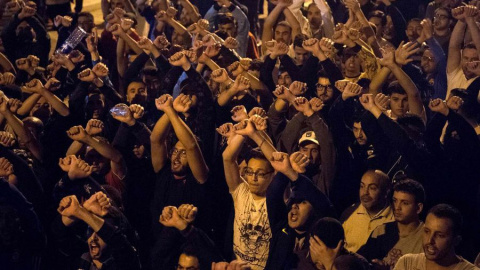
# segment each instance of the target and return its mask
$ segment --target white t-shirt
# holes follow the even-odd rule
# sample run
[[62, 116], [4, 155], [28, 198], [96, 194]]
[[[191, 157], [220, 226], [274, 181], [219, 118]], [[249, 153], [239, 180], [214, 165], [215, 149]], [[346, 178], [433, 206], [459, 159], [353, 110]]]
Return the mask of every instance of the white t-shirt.
[[468, 87], [477, 77], [472, 78], [467, 80], [463, 71], [460, 65], [455, 69], [455, 70], [450, 73], [447, 72], [447, 98], [448, 98], [452, 89], [459, 88], [467, 89]]
[[233, 242], [233, 250], [237, 259], [248, 262], [254, 270], [264, 269], [268, 258], [270, 241], [272, 234], [267, 211], [266, 198], [259, 200], [254, 200], [246, 183], [241, 183], [231, 194], [233, 198], [234, 206], [235, 210]]
[[[426, 270], [426, 258], [424, 252], [419, 254], [408, 254], [401, 257], [398, 261], [394, 269], [395, 270]], [[460, 257], [459, 256], [460, 262], [456, 264], [451, 266], [450, 270], [480, 270], [480, 269], [475, 266], [467, 261]]]

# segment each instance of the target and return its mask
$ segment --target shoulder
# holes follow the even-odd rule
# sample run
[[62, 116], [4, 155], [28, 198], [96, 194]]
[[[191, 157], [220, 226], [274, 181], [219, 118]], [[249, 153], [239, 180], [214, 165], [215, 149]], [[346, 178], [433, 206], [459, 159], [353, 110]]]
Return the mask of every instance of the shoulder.
[[340, 217], [340, 222], [344, 223], [345, 222], [346, 222], [349, 217], [357, 210], [360, 205], [360, 203], [355, 203], [343, 211]]
[[421, 254], [407, 254], [401, 257], [400, 258], [397, 262], [395, 266], [394, 270], [411, 269], [423, 269], [425, 268], [421, 268], [422, 263], [421, 263], [425, 257], [424, 253], [419, 253]]
[[473, 264], [469, 262], [461, 257], [460, 256], [460, 261], [455, 269], [462, 270], [479, 270], [480, 268], [479, 268]]

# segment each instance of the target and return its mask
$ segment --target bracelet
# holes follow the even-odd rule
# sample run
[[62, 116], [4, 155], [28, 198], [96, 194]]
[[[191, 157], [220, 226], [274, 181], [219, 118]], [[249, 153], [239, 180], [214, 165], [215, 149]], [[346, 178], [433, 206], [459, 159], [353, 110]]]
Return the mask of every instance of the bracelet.
[[264, 137], [260, 145], [259, 144], [259, 148], [261, 148], [263, 144], [266, 140]]

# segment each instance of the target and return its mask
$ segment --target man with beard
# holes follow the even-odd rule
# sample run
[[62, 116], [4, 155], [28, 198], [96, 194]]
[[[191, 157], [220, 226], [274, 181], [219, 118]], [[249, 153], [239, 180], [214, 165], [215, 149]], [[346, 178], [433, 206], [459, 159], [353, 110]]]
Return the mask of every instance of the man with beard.
[[[174, 99], [166, 93], [156, 100], [156, 107], [165, 113], [157, 122], [150, 136], [151, 144], [151, 155], [153, 168], [157, 176], [151, 213], [155, 243], [152, 249], [152, 264], [155, 269], [169, 269], [175, 265], [177, 257], [173, 254], [175, 249], [171, 247], [177, 243], [175, 229], [161, 226], [158, 220], [165, 206], [173, 206], [177, 207], [183, 204], [194, 204], [200, 209], [204, 209], [205, 189], [204, 185], [208, 178], [208, 169], [197, 141], [193, 133], [179, 116], [177, 112], [188, 110], [192, 102], [188, 96], [182, 95]], [[167, 138], [172, 127], [178, 140], [171, 148], [167, 148]], [[201, 228], [205, 228], [205, 220], [200, 214], [197, 223]], [[167, 149], [171, 149], [169, 155]]]
[[[452, 10], [452, 16], [458, 20], [452, 32], [448, 51], [447, 68], [447, 98], [448, 98], [451, 90], [455, 88], [460, 88], [467, 89], [470, 84], [474, 81], [477, 76], [468, 66], [467, 63], [480, 60], [479, 59], [477, 48], [480, 46], [480, 30], [475, 21], [475, 17], [478, 12], [477, 8], [473, 6], [462, 6]], [[472, 36], [474, 42], [473, 44], [469, 43], [462, 47], [465, 33], [467, 26]]]
[[[298, 97], [293, 103], [298, 113], [288, 122], [280, 138], [280, 148], [292, 153], [298, 148], [301, 153], [306, 155], [310, 161], [305, 174], [313, 181], [314, 185], [328, 197], [330, 194], [335, 171], [335, 153], [332, 136], [325, 122], [319, 114], [313, 108], [306, 98]], [[298, 141], [299, 132], [306, 124], [308, 131], [304, 132]]]
[[461, 234], [463, 220], [460, 212], [455, 208], [446, 204], [439, 204], [432, 208], [427, 215], [423, 232], [423, 249], [424, 253], [416, 254], [409, 254], [405, 255], [399, 259], [394, 269], [396, 270], [411, 269], [425, 270], [426, 269], [445, 269], [468, 270], [476, 270], [480, 269], [456, 254], [455, 249], [462, 239]]
[[377, 170], [368, 170], [362, 177], [359, 191], [360, 203], [354, 204], [343, 212], [341, 219], [343, 221], [343, 228], [345, 229], [346, 249], [352, 252], [357, 252], [367, 241], [371, 233], [377, 226], [394, 221], [394, 217], [393, 212], [387, 198], [390, 190], [391, 183], [389, 177], [381, 171]]
[[10, 60], [15, 60], [21, 58], [25, 58], [29, 55], [36, 55], [40, 60], [39, 65], [43, 67], [47, 65], [50, 48], [50, 38], [45, 28], [36, 16], [36, 6], [32, 1], [33, 5], [28, 4], [24, 6], [18, 14], [15, 14], [7, 26], [3, 30], [1, 37], [6, 54]]
[[409, 179], [405, 179], [396, 183], [393, 188], [394, 189], [392, 206], [394, 209], [395, 222], [390, 222], [379, 226], [371, 233], [369, 241], [357, 252], [379, 267], [387, 269], [393, 269], [398, 259], [405, 254], [416, 254], [422, 252], [422, 244], [423, 222], [420, 221], [419, 215], [423, 209], [423, 205], [425, 201], [425, 192], [423, 187], [419, 182]]
[[434, 20], [433, 18], [434, 37], [440, 44], [443, 50], [447, 52], [451, 34], [451, 27], [453, 19], [451, 15], [451, 11], [446, 8], [439, 8], [435, 10]]

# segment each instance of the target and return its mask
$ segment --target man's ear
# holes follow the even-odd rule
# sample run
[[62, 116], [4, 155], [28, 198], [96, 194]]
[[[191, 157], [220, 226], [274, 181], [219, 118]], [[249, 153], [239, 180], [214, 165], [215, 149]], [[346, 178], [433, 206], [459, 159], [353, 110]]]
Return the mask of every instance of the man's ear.
[[423, 210], [423, 206], [424, 207], [423, 203], [417, 203], [417, 210], [416, 212], [418, 216]]

